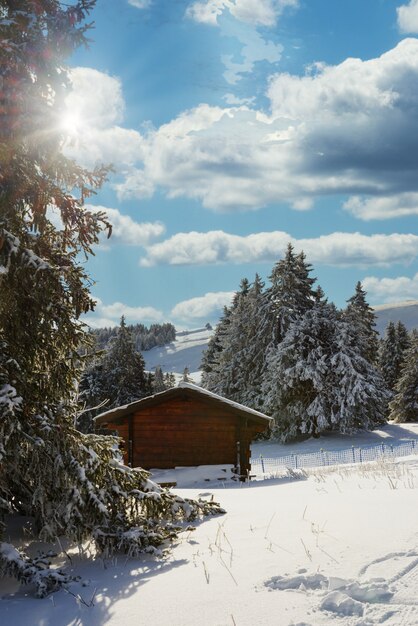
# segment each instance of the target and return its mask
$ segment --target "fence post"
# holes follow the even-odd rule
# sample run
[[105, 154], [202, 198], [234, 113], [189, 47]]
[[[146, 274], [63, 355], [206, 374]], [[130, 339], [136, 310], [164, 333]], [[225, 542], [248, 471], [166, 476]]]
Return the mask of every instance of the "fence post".
[[353, 445], [352, 447], [352, 451], [353, 463], [355, 463], [355, 449]]
[[262, 467], [262, 472], [265, 473], [265, 469], [263, 456], [260, 454], [261, 465]]
[[295, 455], [295, 469], [298, 469], [298, 457], [299, 456]]
[[362, 463], [362, 450], [363, 449], [359, 448], [359, 455], [360, 463]]
[[412, 447], [414, 450], [415, 446], [415, 440], [412, 440]]
[[382, 455], [384, 456], [385, 451], [384, 450], [384, 443], [381, 444], [382, 450]]

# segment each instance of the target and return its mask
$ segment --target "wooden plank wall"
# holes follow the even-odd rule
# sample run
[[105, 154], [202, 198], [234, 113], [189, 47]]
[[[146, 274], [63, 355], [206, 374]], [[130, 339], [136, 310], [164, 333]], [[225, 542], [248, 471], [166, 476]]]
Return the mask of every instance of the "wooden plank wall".
[[171, 468], [175, 466], [190, 466], [228, 463], [236, 464], [237, 417], [233, 415], [226, 415], [224, 411], [199, 401], [187, 399], [173, 399], [162, 404], [143, 408], [134, 415], [133, 440], [133, 448], [134, 464], [146, 468]]

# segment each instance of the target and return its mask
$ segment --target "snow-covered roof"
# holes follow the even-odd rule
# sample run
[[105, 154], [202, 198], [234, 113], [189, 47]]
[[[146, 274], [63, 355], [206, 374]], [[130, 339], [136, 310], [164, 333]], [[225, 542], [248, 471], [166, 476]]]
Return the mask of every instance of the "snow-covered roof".
[[95, 418], [97, 424], [109, 422], [134, 412], [138, 409], [149, 404], [155, 404], [166, 399], [180, 395], [182, 391], [186, 390], [194, 394], [206, 397], [217, 403], [221, 403], [227, 406], [235, 412], [247, 417], [251, 417], [258, 421], [264, 421], [270, 424], [272, 418], [260, 412], [228, 399], [188, 382], [180, 381], [178, 386], [133, 402], [126, 405], [114, 408], [102, 413]]

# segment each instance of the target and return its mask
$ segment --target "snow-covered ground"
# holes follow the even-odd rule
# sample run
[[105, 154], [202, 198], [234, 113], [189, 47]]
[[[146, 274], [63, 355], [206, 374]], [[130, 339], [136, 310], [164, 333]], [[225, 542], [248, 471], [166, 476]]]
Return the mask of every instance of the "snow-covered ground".
[[[0, 581], [0, 623], [20, 626], [115, 625], [132, 626], [364, 626], [416, 626], [418, 622], [418, 456], [394, 463], [382, 462], [363, 466], [318, 469], [301, 473], [298, 479], [290, 477], [243, 484], [204, 481], [194, 489], [178, 489], [180, 495], [218, 499], [227, 511], [226, 515], [197, 523], [195, 532], [185, 532], [182, 539], [163, 560], [121, 558], [106, 564], [79, 556], [76, 550], [72, 551], [73, 568], [85, 581], [73, 585], [70, 591], [81, 596], [88, 605], [93, 597], [93, 606], [87, 607], [63, 590], [44, 600], [34, 600], [29, 591], [8, 580]], [[394, 441], [417, 435], [417, 427], [389, 426], [366, 437], [390, 438]], [[324, 445], [321, 439], [294, 445], [312, 448]], [[346, 447], [346, 438], [333, 437], [333, 446]], [[30, 542], [26, 534], [22, 542]]]
[[194, 382], [199, 383], [201, 374], [199, 370], [203, 352], [207, 347], [208, 342], [213, 333], [213, 330], [201, 329], [178, 332], [175, 341], [162, 347], [156, 347], [148, 351], [143, 352], [143, 356], [145, 360], [145, 366], [148, 371], [154, 371], [157, 366], [161, 367], [164, 373], [171, 372], [182, 375], [185, 367], [189, 368], [189, 376]]

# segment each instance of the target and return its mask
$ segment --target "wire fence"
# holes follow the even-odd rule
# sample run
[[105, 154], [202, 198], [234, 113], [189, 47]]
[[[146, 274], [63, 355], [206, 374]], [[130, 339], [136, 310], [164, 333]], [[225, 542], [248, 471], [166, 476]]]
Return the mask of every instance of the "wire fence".
[[383, 443], [375, 446], [357, 447], [352, 446], [351, 448], [333, 451], [329, 451], [322, 449], [316, 453], [296, 454], [273, 458], [264, 457], [262, 456], [251, 458], [251, 474], [256, 476], [273, 474], [278, 470], [287, 468], [294, 470], [302, 468], [311, 468], [323, 466], [330, 466], [344, 464], [353, 464], [374, 461], [384, 458], [395, 458], [418, 454], [418, 441], [412, 440], [396, 444], [387, 444]]

